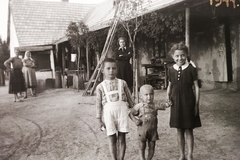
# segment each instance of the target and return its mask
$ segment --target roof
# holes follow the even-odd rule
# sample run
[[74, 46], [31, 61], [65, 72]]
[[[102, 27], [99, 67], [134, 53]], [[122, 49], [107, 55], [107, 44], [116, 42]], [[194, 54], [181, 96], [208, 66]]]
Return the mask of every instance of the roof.
[[83, 20], [86, 15], [95, 5], [89, 4], [85, 4], [62, 2], [54, 2], [40, 1], [18, 0], [12, 0], [10, 5], [17, 36], [19, 42], [19, 46], [43, 45], [47, 45], [52, 44], [57, 40], [63, 37], [68, 26], [71, 21], [78, 21]]
[[[114, 16], [115, 8], [113, 5], [113, 0], [107, 0], [103, 3], [102, 3], [99, 5], [87, 15], [84, 20], [85, 24], [88, 25], [90, 31], [93, 31], [101, 29], [109, 26]], [[151, 2], [148, 1], [150, 0], [144, 0], [143, 7], [147, 9], [142, 13], [145, 14], [149, 13], [151, 12], [169, 7], [175, 5], [179, 4], [186, 1], [187, 0], [151, 0]]]

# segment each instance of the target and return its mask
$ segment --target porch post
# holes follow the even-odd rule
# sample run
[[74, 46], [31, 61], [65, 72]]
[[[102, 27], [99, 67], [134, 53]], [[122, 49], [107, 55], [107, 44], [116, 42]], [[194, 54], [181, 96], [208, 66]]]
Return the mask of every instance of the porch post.
[[65, 52], [64, 45], [62, 44], [61, 46], [62, 50], [61, 48], [62, 54], [61, 52], [62, 56], [62, 62], [63, 74], [65, 71], [66, 66], [65, 59], [65, 55], [66, 57]]
[[188, 47], [189, 51], [189, 58], [191, 56], [190, 53], [191, 55], [190, 48], [190, 9], [191, 8], [187, 7], [185, 9], [185, 20], [186, 18], [185, 25], [185, 45]]
[[[84, 79], [88, 81], [90, 77], [90, 73], [91, 69], [89, 57], [89, 47], [88, 40], [87, 38], [86, 52], [86, 59], [87, 65], [86, 69], [87, 67], [87, 72], [86, 79]], [[84, 74], [84, 73], [85, 72], [81, 73]]]
[[55, 78], [55, 68], [54, 59], [54, 55], [53, 50], [50, 50], [50, 63], [52, 71], [52, 76], [54, 80]]

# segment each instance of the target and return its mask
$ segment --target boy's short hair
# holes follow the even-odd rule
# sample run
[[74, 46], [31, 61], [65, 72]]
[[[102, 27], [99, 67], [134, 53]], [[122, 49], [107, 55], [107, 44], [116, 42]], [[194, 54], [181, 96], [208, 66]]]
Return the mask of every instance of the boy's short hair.
[[142, 93], [145, 88], [151, 89], [153, 92], [154, 94], [154, 90], [152, 86], [148, 84], [145, 84], [141, 86], [140, 89], [140, 93]]
[[170, 55], [173, 55], [176, 50], [180, 50], [184, 51], [188, 56], [188, 47], [183, 43], [185, 42], [182, 42], [178, 43], [174, 45], [173, 46], [170, 51]]
[[115, 63], [117, 64], [116, 60], [112, 58], [108, 58], [104, 59], [104, 60], [102, 64], [103, 64], [103, 68], [106, 62]]

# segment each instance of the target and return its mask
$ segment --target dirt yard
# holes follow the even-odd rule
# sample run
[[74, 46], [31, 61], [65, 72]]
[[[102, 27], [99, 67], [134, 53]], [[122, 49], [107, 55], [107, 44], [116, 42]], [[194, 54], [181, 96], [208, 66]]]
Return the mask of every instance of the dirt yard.
[[[95, 96], [81, 97], [83, 91], [77, 92], [77, 89], [60, 89], [48, 90], [38, 94], [37, 97], [30, 97], [22, 102], [13, 102], [13, 95], [8, 94], [8, 86], [0, 87], [0, 160], [110, 160], [107, 138], [105, 132], [101, 132], [97, 127], [97, 121], [95, 118]], [[202, 127], [194, 130], [195, 137], [194, 160], [240, 160], [240, 92], [225, 90], [201, 90], [201, 97], [200, 114], [202, 122]], [[167, 111], [158, 111], [159, 125], [158, 131], [161, 139], [156, 144], [156, 150], [153, 160], [177, 160], [179, 155], [177, 147], [176, 133], [176, 129], [169, 128], [169, 108]], [[130, 121], [131, 130], [127, 136], [127, 147], [125, 160], [138, 160], [138, 149], [136, 137], [136, 126]], [[156, 93], [156, 99], [161, 100], [165, 98], [166, 90], [158, 90]]]

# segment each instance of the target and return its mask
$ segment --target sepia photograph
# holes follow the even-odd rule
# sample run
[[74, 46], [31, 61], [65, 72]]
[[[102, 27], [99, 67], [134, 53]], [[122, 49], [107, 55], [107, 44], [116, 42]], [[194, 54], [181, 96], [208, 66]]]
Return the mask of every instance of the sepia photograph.
[[0, 0], [0, 7], [0, 160], [240, 160], [240, 27], [240, 0]]

